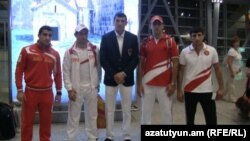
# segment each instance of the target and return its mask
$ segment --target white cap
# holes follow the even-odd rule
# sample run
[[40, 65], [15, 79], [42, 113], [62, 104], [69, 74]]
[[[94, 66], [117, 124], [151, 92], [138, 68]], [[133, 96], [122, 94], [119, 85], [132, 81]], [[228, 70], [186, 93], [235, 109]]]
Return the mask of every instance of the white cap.
[[84, 24], [80, 24], [76, 26], [75, 32], [79, 32], [84, 29], [85, 29], [89, 30], [88, 29]]

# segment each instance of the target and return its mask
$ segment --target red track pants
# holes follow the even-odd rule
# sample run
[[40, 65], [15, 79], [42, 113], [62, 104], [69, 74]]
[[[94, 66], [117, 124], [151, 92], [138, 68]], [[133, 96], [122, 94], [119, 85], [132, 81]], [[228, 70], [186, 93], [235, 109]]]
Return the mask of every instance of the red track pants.
[[33, 125], [36, 111], [40, 112], [39, 113], [39, 120], [40, 124], [39, 133], [40, 141], [50, 141], [51, 133], [51, 127], [52, 113], [53, 95], [52, 90], [42, 91], [36, 91], [26, 88], [25, 93], [25, 98], [26, 98], [22, 105], [22, 114], [21, 133], [21, 141], [32, 141], [33, 133]]

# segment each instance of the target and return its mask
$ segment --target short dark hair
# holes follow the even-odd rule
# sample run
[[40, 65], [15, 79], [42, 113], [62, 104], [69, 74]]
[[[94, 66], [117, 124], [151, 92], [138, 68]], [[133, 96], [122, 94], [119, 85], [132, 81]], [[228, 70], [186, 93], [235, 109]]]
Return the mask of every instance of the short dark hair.
[[173, 36], [174, 40], [175, 40], [176, 44], [179, 44], [180, 41], [178, 36]]
[[201, 32], [204, 36], [204, 29], [200, 27], [195, 27], [191, 28], [191, 30], [189, 32], [190, 36], [191, 35], [194, 33], [196, 33]]
[[46, 25], [42, 26], [39, 30], [38, 35], [40, 35], [44, 30], [51, 31], [52, 33], [52, 28], [50, 26]]
[[232, 45], [237, 42], [240, 42], [241, 39], [236, 35], [232, 37], [231, 41], [231, 45]]
[[116, 17], [125, 17], [127, 21], [127, 16], [122, 12], [117, 12], [115, 15], [113, 20], [115, 21]]

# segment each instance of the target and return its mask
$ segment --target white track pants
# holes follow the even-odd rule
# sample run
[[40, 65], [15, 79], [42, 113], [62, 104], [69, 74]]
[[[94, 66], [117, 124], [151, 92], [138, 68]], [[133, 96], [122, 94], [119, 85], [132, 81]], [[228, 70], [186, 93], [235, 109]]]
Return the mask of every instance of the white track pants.
[[167, 96], [166, 87], [162, 87], [154, 86], [144, 85], [144, 95], [142, 98], [142, 109], [141, 124], [152, 124], [152, 113], [153, 111], [156, 98], [157, 98], [158, 102], [159, 102], [161, 117], [162, 120], [160, 124], [172, 124], [172, 96], [170, 97]]
[[81, 113], [82, 104], [84, 104], [85, 127], [86, 133], [89, 141], [94, 141], [98, 138], [97, 127], [97, 91], [96, 89], [94, 90], [89, 87], [84, 87], [86, 88], [80, 89], [80, 92], [77, 92], [77, 99], [75, 102], [71, 101], [69, 103], [68, 110], [68, 114], [67, 129], [68, 141], [75, 141], [76, 135], [78, 130], [80, 117]]
[[118, 91], [118, 89], [121, 95], [121, 99], [123, 118], [122, 128], [123, 134], [123, 138], [126, 139], [131, 139], [130, 133], [131, 123], [131, 95], [132, 87], [126, 87], [122, 85], [118, 85], [117, 87], [106, 86], [106, 103], [105, 107], [107, 124], [106, 133], [106, 137], [110, 139], [113, 139], [114, 135], [114, 115], [116, 104], [116, 96]]

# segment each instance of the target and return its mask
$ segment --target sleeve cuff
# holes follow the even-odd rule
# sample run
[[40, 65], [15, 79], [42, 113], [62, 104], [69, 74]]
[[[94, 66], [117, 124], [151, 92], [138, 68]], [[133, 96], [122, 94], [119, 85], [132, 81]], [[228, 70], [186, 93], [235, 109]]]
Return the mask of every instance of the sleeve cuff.
[[18, 89], [17, 92], [23, 92], [23, 90], [22, 89]]
[[56, 95], [60, 95], [61, 97], [62, 93], [61, 90], [60, 92], [59, 90], [56, 94]]

